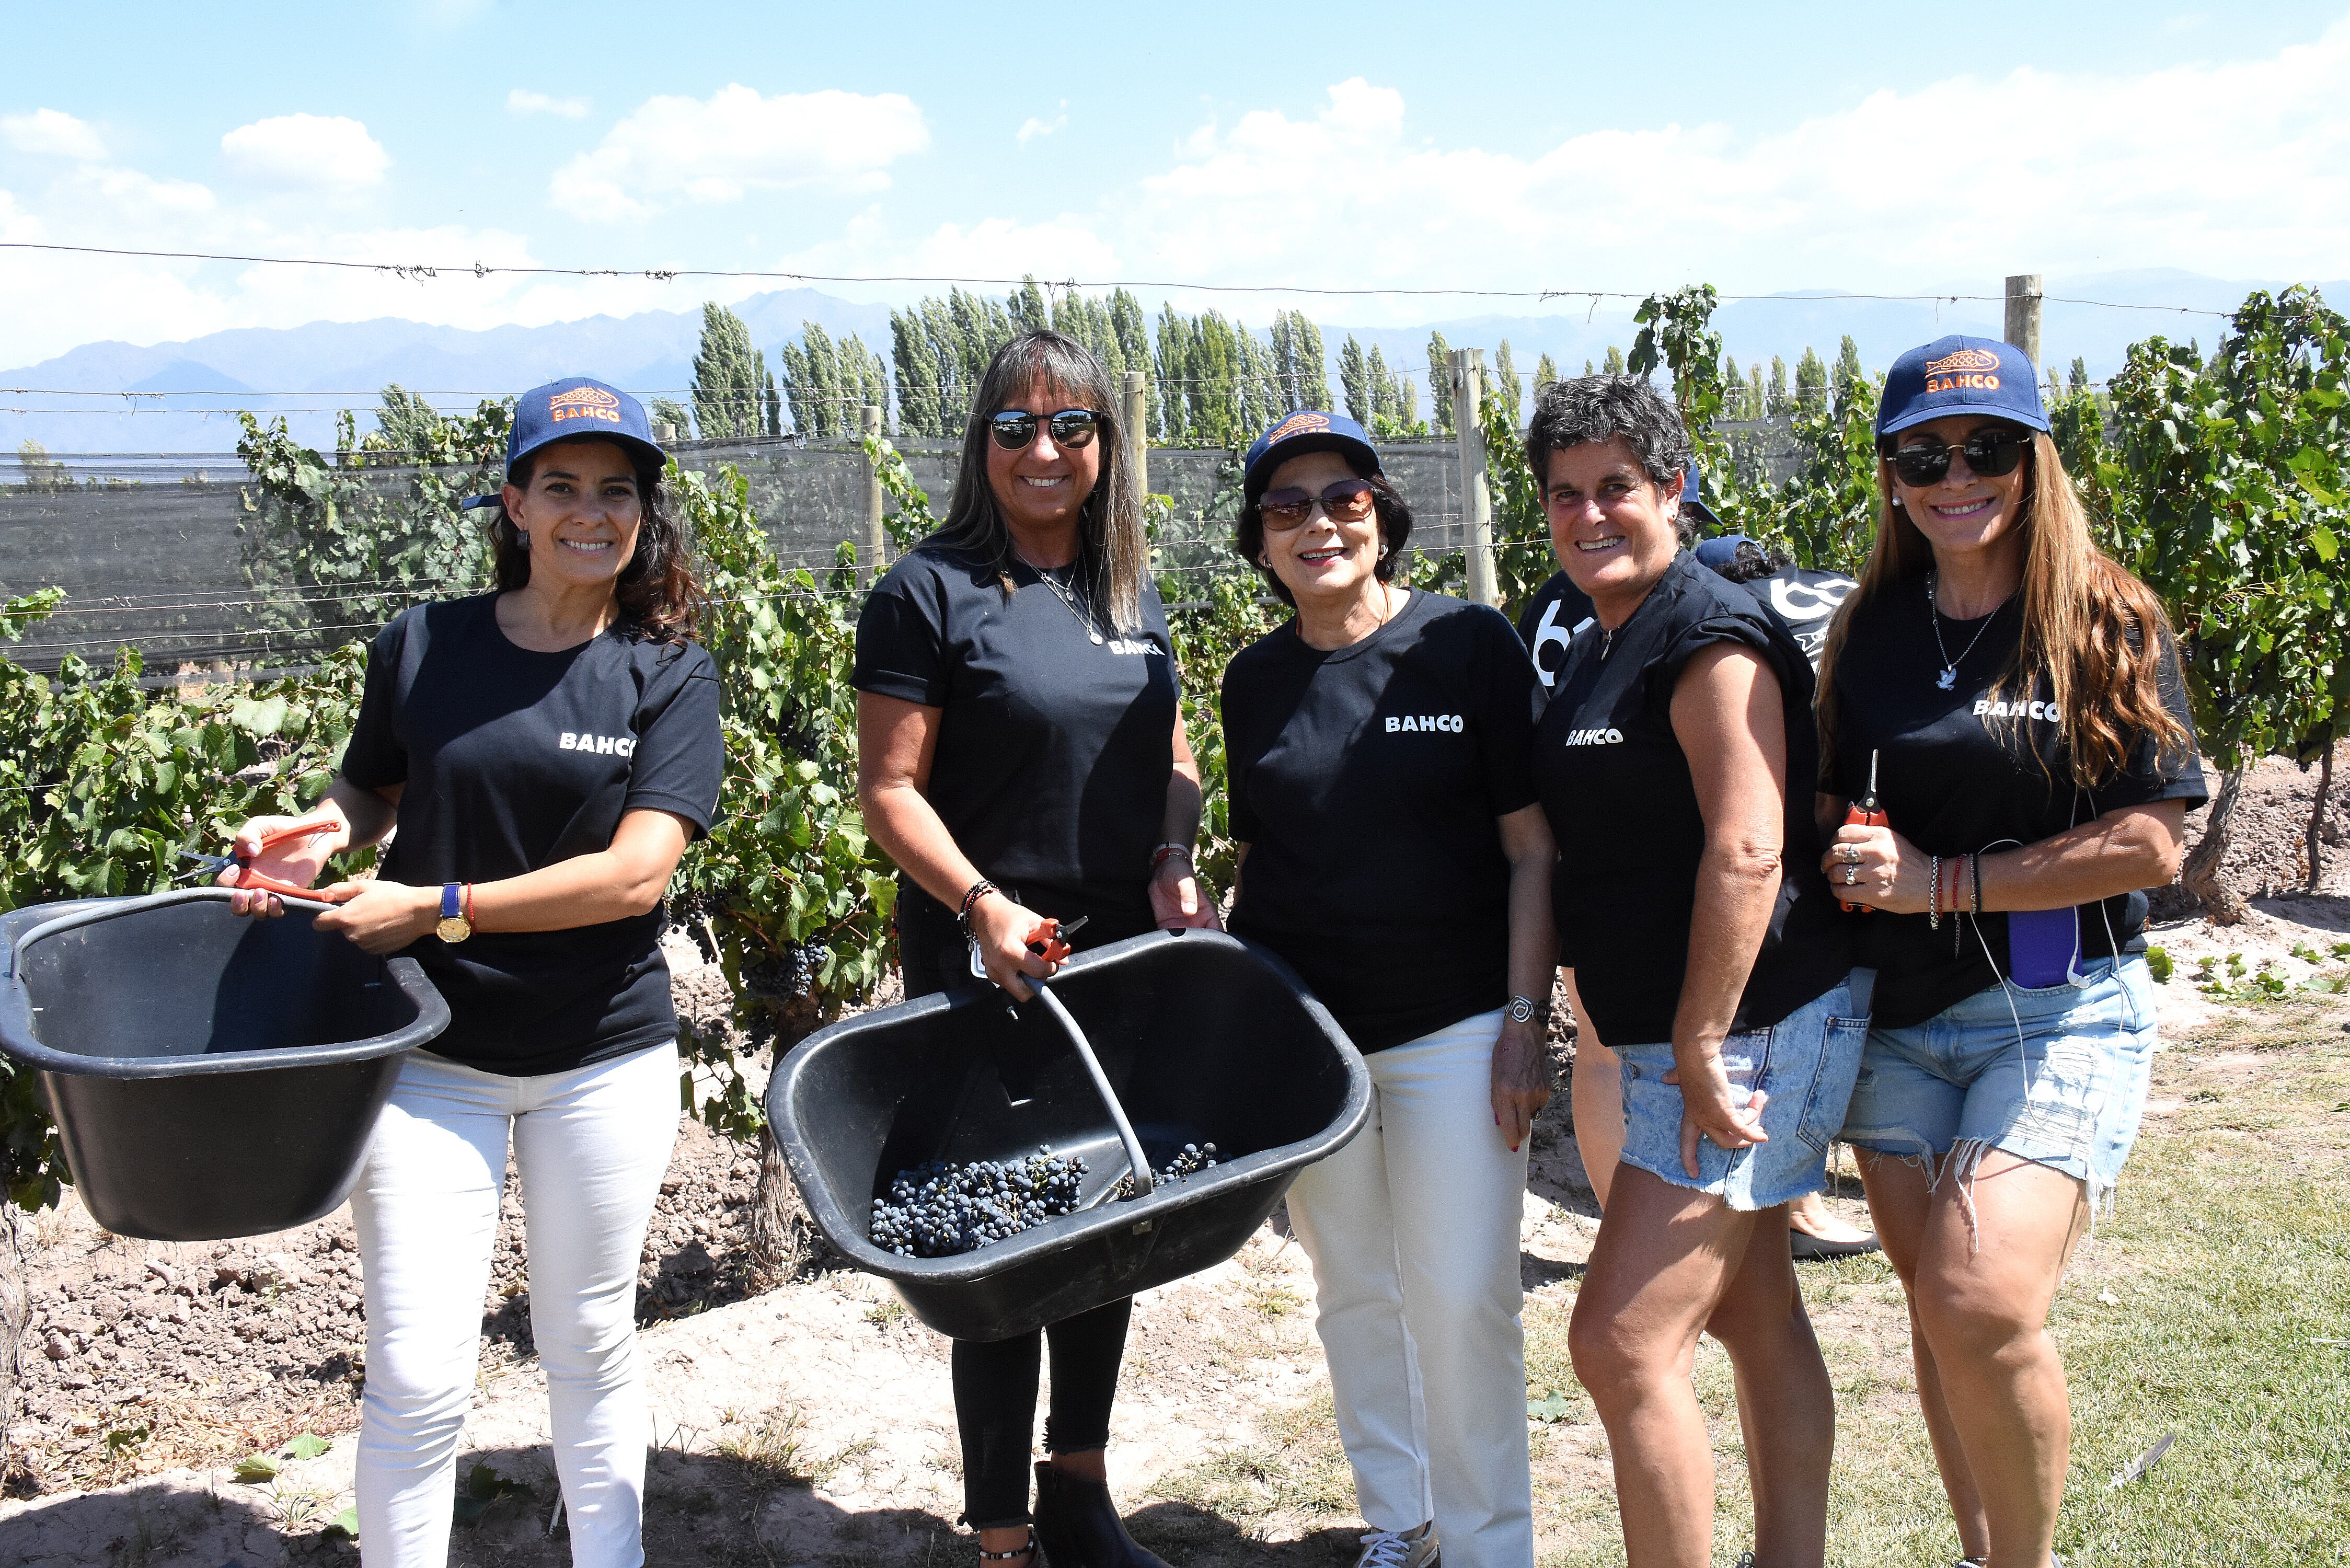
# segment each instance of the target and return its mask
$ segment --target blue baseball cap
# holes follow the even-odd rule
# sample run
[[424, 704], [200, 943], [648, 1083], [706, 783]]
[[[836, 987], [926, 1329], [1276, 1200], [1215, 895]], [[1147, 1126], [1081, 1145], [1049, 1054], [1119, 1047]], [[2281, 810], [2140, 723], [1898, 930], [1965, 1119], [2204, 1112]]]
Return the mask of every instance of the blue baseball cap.
[[1723, 526], [1720, 517], [1704, 503], [1702, 473], [1697, 462], [1693, 457], [1685, 470], [1680, 509], [1684, 514], [1691, 514], [1694, 522], [1709, 533], [1718, 533]]
[[[642, 462], [665, 462], [666, 454], [653, 437], [646, 410], [635, 398], [596, 379], [579, 376], [550, 383], [525, 391], [518, 398], [509, 435], [506, 471], [509, 480], [523, 459], [544, 446], [561, 441], [587, 439], [612, 441]], [[465, 510], [500, 504], [500, 494], [472, 497], [461, 504]]]
[[1244, 502], [1253, 505], [1266, 491], [1272, 472], [1287, 459], [1318, 451], [1336, 451], [1367, 466], [1369, 473], [1384, 474], [1378, 454], [1363, 427], [1346, 416], [1320, 410], [1304, 410], [1289, 412], [1263, 433], [1249, 448], [1244, 459]]
[[1916, 424], [1963, 411], [1991, 414], [2045, 433], [2051, 428], [2040, 397], [2038, 371], [2030, 358], [2015, 346], [1991, 339], [1953, 334], [1900, 355], [1887, 373], [1875, 431], [1880, 440]]

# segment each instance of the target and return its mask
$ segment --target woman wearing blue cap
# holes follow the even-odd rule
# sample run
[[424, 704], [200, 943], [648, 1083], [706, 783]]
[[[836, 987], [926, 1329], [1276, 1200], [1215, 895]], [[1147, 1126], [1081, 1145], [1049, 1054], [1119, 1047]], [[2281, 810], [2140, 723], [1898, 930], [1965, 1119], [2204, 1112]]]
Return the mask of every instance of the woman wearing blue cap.
[[2044, 1322], [2070, 1251], [2093, 1208], [2109, 1199], [2143, 1111], [2156, 1025], [2142, 933], [2147, 889], [2175, 876], [2187, 813], [2207, 798], [2171, 630], [2147, 588], [2101, 552], [2052, 441], [2031, 359], [2006, 343], [1951, 336], [1903, 355], [1889, 372], [1878, 417], [1880, 514], [1875, 548], [1828, 640], [1820, 707], [1831, 821], [1871, 786], [1890, 825], [1843, 826], [1823, 864], [1842, 895], [1877, 911], [1861, 929], [1879, 977], [1874, 1026], [1842, 1136], [1863, 1150], [1862, 1173], [1885, 1251], [1908, 1293], [1920, 1402], [1968, 1561], [1998, 1568], [2043, 1568], [2050, 1562], [2070, 1439], [2064, 1373]]
[[[260, 837], [289, 819], [256, 818], [240, 828], [236, 844], [266, 875], [308, 886], [333, 853], [393, 838], [377, 877], [321, 890], [341, 907], [316, 920], [375, 952], [417, 958], [450, 1005], [449, 1029], [404, 1063], [352, 1200], [366, 1277], [367, 1370], [356, 1483], [360, 1544], [373, 1568], [437, 1568], [448, 1559], [456, 1452], [475, 1381], [482, 1313], [510, 1147], [523, 1183], [533, 1335], [548, 1386], [553, 1444], [576, 1563], [587, 1568], [640, 1564], [642, 1474], [650, 1428], [633, 1324], [637, 1261], [676, 1132], [678, 1068], [660, 900], [681, 853], [713, 820], [723, 766], [718, 688], [711, 657], [691, 640], [698, 599], [686, 537], [660, 494], [663, 456], [635, 399], [590, 379], [539, 387], [519, 399], [494, 525], [494, 592], [410, 608], [374, 639], [359, 714], [338, 775], [319, 805], [331, 827], [263, 850]], [[239, 913], [282, 915], [272, 895], [238, 894]]]
[[1550, 1096], [1544, 1034], [1556, 959], [1547, 894], [1555, 852], [1531, 775], [1533, 669], [1512, 625], [1496, 611], [1394, 583], [1411, 519], [1359, 425], [1335, 414], [1302, 410], [1269, 429], [1248, 452], [1237, 545], [1295, 616], [1232, 659], [1222, 683], [1232, 831], [1243, 857], [1232, 929], [1286, 958], [1365, 1053], [1374, 1099], [1366, 1130], [1336, 1155], [1302, 1171], [1288, 1194], [1289, 1218], [1315, 1270], [1318, 1324], [1363, 1518], [1362, 1568], [1419, 1568], [1440, 1552], [1451, 1568], [1523, 1568], [1534, 1553], [1520, 1308], [1519, 1236], [1530, 1122]]

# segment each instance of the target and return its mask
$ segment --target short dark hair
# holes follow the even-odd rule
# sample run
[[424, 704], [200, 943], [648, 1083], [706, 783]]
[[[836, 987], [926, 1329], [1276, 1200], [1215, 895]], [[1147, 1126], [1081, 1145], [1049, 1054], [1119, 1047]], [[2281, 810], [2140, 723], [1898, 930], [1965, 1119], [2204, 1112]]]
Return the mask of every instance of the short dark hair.
[[[1382, 584], [1391, 581], [1399, 566], [1403, 551], [1412, 528], [1412, 514], [1400, 494], [1382, 472], [1364, 472], [1355, 456], [1342, 451], [1338, 454], [1372, 489], [1382, 548], [1375, 566], [1375, 576]], [[1239, 517], [1235, 543], [1236, 551], [1249, 566], [1258, 572], [1282, 601], [1295, 607], [1295, 597], [1274, 571], [1258, 563], [1264, 537], [1260, 498], [1245, 503]]]
[[1647, 476], [1661, 490], [1680, 481], [1694, 455], [1679, 410], [1647, 379], [1629, 376], [1601, 374], [1552, 382], [1541, 388], [1523, 441], [1524, 456], [1540, 489], [1546, 493], [1549, 454], [1588, 442], [1603, 442], [1619, 435], [1630, 446]]

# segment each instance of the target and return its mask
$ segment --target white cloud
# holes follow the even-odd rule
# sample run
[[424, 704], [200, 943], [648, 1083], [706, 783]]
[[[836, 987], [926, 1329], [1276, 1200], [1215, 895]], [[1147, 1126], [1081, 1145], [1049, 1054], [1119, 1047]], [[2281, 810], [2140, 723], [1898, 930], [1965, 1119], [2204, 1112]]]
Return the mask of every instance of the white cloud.
[[671, 95], [651, 98], [611, 129], [594, 151], [578, 155], [556, 172], [549, 194], [556, 206], [583, 219], [645, 218], [680, 202], [707, 203], [738, 201], [747, 193], [807, 188], [852, 192], [885, 189], [889, 163], [929, 146], [929, 132], [918, 106], [901, 94], [862, 95], [836, 90], [764, 97], [750, 88], [731, 84], [706, 100]]
[[507, 112], [517, 117], [542, 114], [574, 119], [584, 118], [590, 109], [590, 101], [583, 97], [555, 98], [541, 92], [517, 88], [510, 90], [506, 101]]
[[1449, 145], [1407, 130], [1404, 97], [1358, 78], [1336, 86], [1310, 119], [1262, 110], [1194, 133], [1170, 166], [1107, 198], [1088, 219], [1147, 276], [1330, 286], [1644, 289], [1705, 278], [1747, 292], [1837, 284], [1918, 289], [1970, 278], [1993, 292], [2004, 274], [2171, 266], [2227, 276], [2337, 274], [2350, 255], [2350, 108], [2338, 85], [2350, 72], [2350, 20], [2314, 42], [2255, 61], [2187, 66], [2127, 77], [2017, 70], [1995, 80], [1962, 76], [1869, 98], [1760, 136], [1716, 124], [1588, 131], [1547, 149], [1516, 151]]
[[1016, 142], [1024, 146], [1033, 140], [1051, 135], [1066, 128], [1068, 122], [1066, 99], [1061, 99], [1059, 106], [1061, 112], [1049, 121], [1035, 117], [1026, 118], [1015, 134]]
[[0, 117], [0, 140], [17, 151], [93, 161], [106, 158], [106, 148], [97, 130], [87, 122], [58, 110], [44, 108], [30, 112]]
[[360, 121], [345, 117], [324, 117], [300, 113], [265, 119], [231, 130], [220, 139], [224, 155], [233, 171], [257, 183], [296, 190], [346, 191], [380, 183], [392, 161]]

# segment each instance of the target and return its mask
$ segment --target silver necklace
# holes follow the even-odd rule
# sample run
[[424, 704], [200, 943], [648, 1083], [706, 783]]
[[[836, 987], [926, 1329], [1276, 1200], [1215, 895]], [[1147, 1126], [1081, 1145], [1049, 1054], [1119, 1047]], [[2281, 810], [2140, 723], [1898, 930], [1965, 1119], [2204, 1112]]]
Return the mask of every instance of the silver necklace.
[[1936, 596], [1935, 575], [1929, 569], [1927, 584], [1929, 620], [1944, 665], [1936, 680], [1938, 689], [1946, 691], [1954, 690], [1957, 678], [1957, 667], [1981, 640], [2005, 601], [1984, 618], [1973, 638], [1956, 659], [1950, 657], [1939, 629], [1939, 616]]
[[1069, 610], [1072, 615], [1085, 627], [1093, 644], [1097, 646], [1105, 644], [1105, 638], [1097, 628], [1088, 608], [1082, 607], [1073, 592], [1042, 568], [1028, 560], [1015, 546], [1013, 552]]

